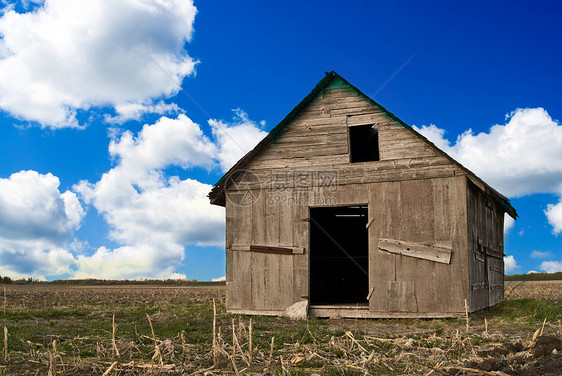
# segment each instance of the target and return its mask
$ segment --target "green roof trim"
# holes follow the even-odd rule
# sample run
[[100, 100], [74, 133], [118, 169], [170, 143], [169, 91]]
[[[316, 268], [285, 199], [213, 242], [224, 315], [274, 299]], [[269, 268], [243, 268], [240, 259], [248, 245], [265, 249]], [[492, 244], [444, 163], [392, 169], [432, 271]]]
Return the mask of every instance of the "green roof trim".
[[344, 87], [346, 85], [371, 104], [379, 108], [401, 126], [408, 129], [441, 153], [484, 185], [489, 192], [506, 211], [510, 216], [516, 219], [518, 215], [515, 209], [511, 204], [508, 198], [499, 193], [478, 177], [471, 171], [436, 146], [425, 137], [385, 108], [375, 101], [334, 71], [325, 72], [325, 77], [320, 80], [306, 97], [282, 120], [269, 132], [267, 136], [258, 143], [254, 149], [249, 152], [224, 174], [214, 186], [209, 196], [213, 202], [213, 197], [221, 188], [220, 186], [231, 173], [242, 167], [272, 141], [275, 145], [277, 140], [293, 119], [304, 109], [326, 88], [337, 79], [342, 81], [345, 85], [338, 85], [338, 87]]

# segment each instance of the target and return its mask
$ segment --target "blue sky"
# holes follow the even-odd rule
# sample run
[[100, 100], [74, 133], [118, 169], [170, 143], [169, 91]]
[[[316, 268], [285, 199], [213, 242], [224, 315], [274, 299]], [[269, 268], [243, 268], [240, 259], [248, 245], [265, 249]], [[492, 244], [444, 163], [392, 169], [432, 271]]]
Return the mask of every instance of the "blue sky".
[[440, 2], [287, 2], [209, 1], [192, 3], [186, 0], [152, 1], [37, 1], [15, 2], [1, 0], [0, 25], [0, 275], [39, 277], [49, 279], [73, 277], [123, 278], [184, 276], [207, 281], [224, 275], [224, 210], [209, 205], [205, 196], [210, 187], [243, 152], [220, 131], [224, 127], [246, 151], [290, 111], [330, 69], [335, 71], [422, 133], [510, 198], [521, 217], [506, 231], [505, 246], [507, 272], [562, 271], [562, 137], [560, 88], [562, 84], [562, 27], [560, 2], [469, 2], [444, 5]]

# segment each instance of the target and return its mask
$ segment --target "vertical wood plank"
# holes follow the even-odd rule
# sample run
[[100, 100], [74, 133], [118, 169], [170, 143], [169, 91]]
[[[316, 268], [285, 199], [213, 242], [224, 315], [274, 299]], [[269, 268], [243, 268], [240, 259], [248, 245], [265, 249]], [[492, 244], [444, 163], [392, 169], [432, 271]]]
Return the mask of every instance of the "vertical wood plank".
[[[227, 308], [232, 309], [241, 309], [241, 299], [240, 301], [241, 293], [239, 283], [240, 274], [236, 273], [233, 273], [233, 279], [230, 279], [227, 283]], [[227, 252], [231, 254], [232, 268], [238, 272], [240, 270], [239, 261], [239, 256], [238, 252]]]
[[452, 179], [451, 188], [451, 203], [453, 216], [452, 221], [453, 224], [452, 229], [453, 248], [452, 263], [454, 262], [455, 267], [452, 271], [455, 277], [450, 282], [451, 290], [458, 293], [451, 297], [451, 301], [449, 305], [450, 312], [462, 312], [464, 308], [464, 300], [469, 297], [469, 289], [468, 242], [467, 202], [466, 177], [460, 176]]
[[266, 222], [266, 216], [265, 199], [264, 194], [261, 194], [259, 198], [251, 205], [252, 211], [252, 220], [250, 225], [251, 231], [251, 244], [258, 244], [266, 245], [266, 232], [265, 228]]
[[295, 246], [294, 238], [293, 223], [296, 219], [296, 209], [295, 205], [291, 205], [287, 200], [279, 203], [279, 246]]
[[251, 245], [254, 204], [248, 205], [236, 205], [227, 199], [226, 208], [226, 230], [227, 234], [226, 239], [226, 247], [229, 248], [234, 244], [239, 245]]
[[401, 199], [399, 183], [391, 182], [375, 183], [369, 185], [369, 213], [373, 220], [369, 228], [369, 247], [370, 251], [369, 270], [370, 288], [374, 288], [372, 297], [369, 302], [370, 310], [377, 311], [383, 311], [387, 310], [389, 298], [388, 285], [388, 281], [396, 281], [396, 272], [395, 255], [378, 249], [378, 242], [381, 237], [387, 237], [396, 239], [399, 233], [400, 225], [400, 203]]
[[264, 267], [265, 287], [264, 305], [267, 309], [274, 310], [280, 309], [280, 301], [281, 297], [280, 284], [280, 255], [272, 254], [264, 254], [265, 268]]
[[300, 299], [294, 300], [294, 293], [295, 289], [293, 283], [294, 279], [293, 264], [292, 255], [278, 255], [279, 259], [280, 278], [279, 281], [280, 294], [279, 305], [279, 309], [285, 309]]
[[264, 197], [264, 209], [265, 219], [265, 237], [264, 244], [272, 246], [279, 246], [280, 236], [280, 204], [278, 200], [273, 197], [275, 192], [269, 192], [268, 193], [266, 189], [263, 193]]
[[247, 253], [251, 255], [252, 264], [251, 275], [251, 308], [255, 310], [262, 310], [266, 308], [264, 299], [265, 297], [265, 258], [266, 254], [260, 253]]

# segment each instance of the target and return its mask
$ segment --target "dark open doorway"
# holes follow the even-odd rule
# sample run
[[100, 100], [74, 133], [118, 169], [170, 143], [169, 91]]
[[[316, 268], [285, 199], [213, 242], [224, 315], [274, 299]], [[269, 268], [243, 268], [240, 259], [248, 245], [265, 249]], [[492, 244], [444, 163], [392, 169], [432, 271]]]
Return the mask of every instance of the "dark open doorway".
[[310, 295], [310, 304], [322, 305], [331, 304], [348, 304], [367, 303], [368, 287], [368, 233], [366, 228], [368, 211], [366, 206], [355, 206], [351, 207], [310, 208], [310, 279], [309, 283]]

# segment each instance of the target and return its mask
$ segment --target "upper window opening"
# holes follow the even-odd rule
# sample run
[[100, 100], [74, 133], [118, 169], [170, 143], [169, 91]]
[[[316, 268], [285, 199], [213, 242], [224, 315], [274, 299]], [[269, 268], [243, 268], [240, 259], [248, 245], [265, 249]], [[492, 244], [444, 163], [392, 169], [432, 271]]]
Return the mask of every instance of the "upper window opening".
[[380, 161], [378, 135], [378, 128], [377, 124], [366, 124], [368, 125], [352, 126], [349, 127], [350, 157], [351, 163], [359, 162]]

